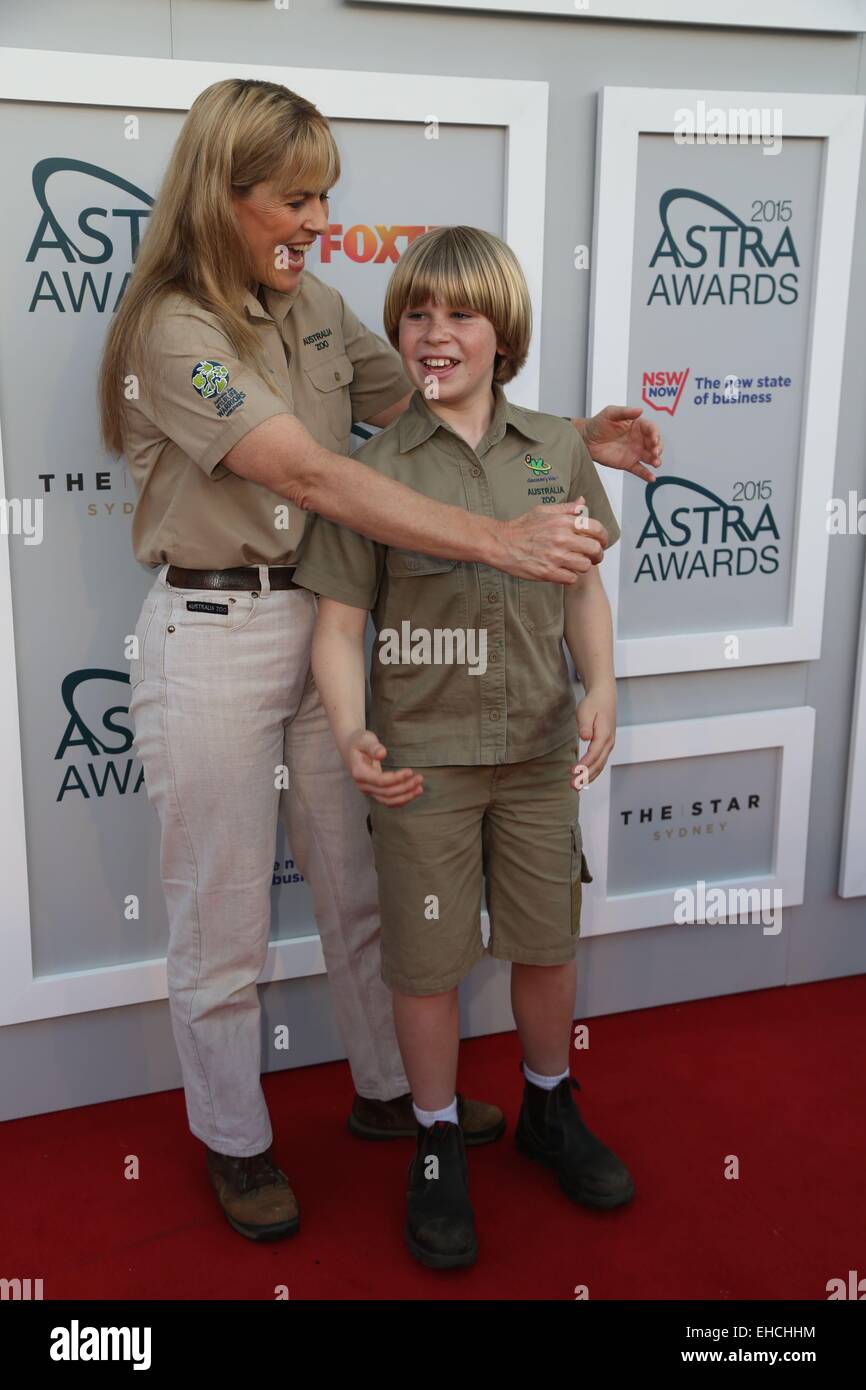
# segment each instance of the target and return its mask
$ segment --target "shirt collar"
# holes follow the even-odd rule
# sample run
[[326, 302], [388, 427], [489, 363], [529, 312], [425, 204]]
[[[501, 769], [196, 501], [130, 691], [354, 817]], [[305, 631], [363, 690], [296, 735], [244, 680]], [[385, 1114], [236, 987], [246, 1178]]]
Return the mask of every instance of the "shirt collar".
[[272, 320], [280, 329], [301, 289], [300, 281], [290, 292], [279, 292], [267, 286], [259, 286], [262, 299], [250, 290], [245, 291], [243, 305], [252, 319]]
[[[440, 428], [465, 442], [449, 424], [431, 410], [421, 391], [416, 389], [411, 397], [409, 405], [399, 421], [399, 449], [402, 454], [425, 442]], [[478, 446], [492, 447], [504, 438], [507, 426], [511, 426], [531, 442], [541, 442], [541, 435], [531, 426], [527, 413], [507, 400], [501, 386], [493, 382], [494, 408], [490, 426]]]

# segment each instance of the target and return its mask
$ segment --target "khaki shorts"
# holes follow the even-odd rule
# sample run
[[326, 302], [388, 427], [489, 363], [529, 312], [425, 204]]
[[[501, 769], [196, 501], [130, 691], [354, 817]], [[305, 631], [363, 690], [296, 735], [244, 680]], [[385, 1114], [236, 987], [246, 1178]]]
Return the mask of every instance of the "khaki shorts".
[[571, 741], [547, 754], [524, 762], [491, 766], [444, 766], [417, 768], [424, 776], [424, 793], [406, 806], [387, 808], [373, 800], [369, 819], [377, 868], [382, 929], [382, 980], [393, 990], [412, 995], [438, 994], [458, 985], [484, 953], [480, 922], [482, 882], [491, 924], [488, 951], [498, 959], [534, 965], [558, 965], [574, 959], [580, 927], [582, 883], [592, 881], [583, 852], [578, 816], [579, 794], [571, 785], [571, 770], [578, 758], [578, 745]]

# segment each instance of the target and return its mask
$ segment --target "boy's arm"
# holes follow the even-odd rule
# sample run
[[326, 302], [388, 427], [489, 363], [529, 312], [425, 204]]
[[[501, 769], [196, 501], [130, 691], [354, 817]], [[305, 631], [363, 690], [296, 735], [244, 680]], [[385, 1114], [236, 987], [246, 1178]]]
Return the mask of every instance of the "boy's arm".
[[613, 635], [610, 608], [598, 568], [593, 568], [565, 590], [565, 640], [586, 693], [575, 710], [580, 739], [590, 740], [590, 745], [580, 762], [588, 770], [584, 782], [591, 782], [602, 772], [614, 745], [616, 722], [616, 687], [613, 664]]
[[613, 665], [613, 637], [610, 607], [598, 568], [594, 567], [565, 591], [565, 640], [579, 676], [586, 692], [603, 684], [615, 684]]
[[383, 772], [380, 761], [388, 752], [373, 732], [366, 729], [365, 701], [366, 691], [364, 643], [368, 611], [320, 596], [312, 646], [312, 671], [340, 753], [351, 775], [362, 792], [389, 806], [402, 805], [421, 793], [422, 778], [408, 769]]
[[332, 599], [320, 597], [312, 646], [312, 669], [338, 748], [344, 760], [348, 765], [352, 739], [365, 731], [365, 690], [364, 636], [367, 619], [366, 610], [349, 606]]

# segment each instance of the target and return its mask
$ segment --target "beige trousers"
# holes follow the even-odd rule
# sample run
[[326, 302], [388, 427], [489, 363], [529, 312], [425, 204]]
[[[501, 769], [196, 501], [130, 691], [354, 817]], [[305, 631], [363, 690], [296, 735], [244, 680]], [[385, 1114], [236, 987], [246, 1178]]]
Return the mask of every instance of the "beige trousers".
[[[378, 898], [365, 801], [342, 764], [309, 665], [317, 600], [305, 589], [271, 591], [264, 565], [260, 593], [181, 589], [168, 585], [164, 565], [144, 602], [136, 629], [138, 656], [131, 664], [130, 713], [148, 794], [161, 822], [161, 872], [169, 920], [168, 987], [173, 1031], [180, 1058], [190, 1129], [211, 1148], [234, 1156], [254, 1155], [271, 1145], [272, 1129], [261, 1086], [261, 1022], [257, 983], [267, 955], [277, 816], [283, 817], [293, 858], [310, 885], [335, 1009], [358, 1093], [383, 1100], [409, 1091], [394, 1032], [391, 994], [381, 979]], [[288, 768], [288, 789], [279, 790], [279, 768]]]

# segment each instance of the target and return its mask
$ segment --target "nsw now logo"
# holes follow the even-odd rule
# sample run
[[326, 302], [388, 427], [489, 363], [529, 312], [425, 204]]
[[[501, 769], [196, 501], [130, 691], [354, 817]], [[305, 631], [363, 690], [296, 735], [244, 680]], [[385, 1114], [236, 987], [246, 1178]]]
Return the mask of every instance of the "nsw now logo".
[[645, 371], [642, 378], [642, 401], [655, 410], [674, 414], [681, 398], [690, 369], [686, 368], [681, 370]]

